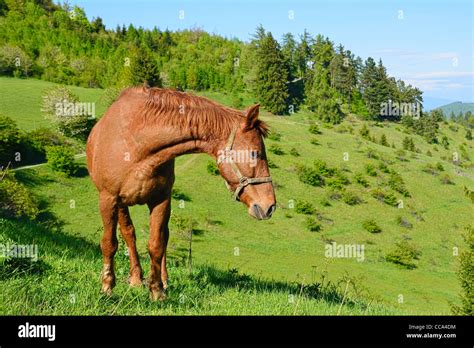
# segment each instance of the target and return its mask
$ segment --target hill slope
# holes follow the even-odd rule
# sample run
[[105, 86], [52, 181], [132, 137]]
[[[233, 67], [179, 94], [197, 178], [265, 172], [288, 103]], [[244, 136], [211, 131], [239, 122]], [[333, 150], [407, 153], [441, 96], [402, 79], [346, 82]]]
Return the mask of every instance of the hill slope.
[[457, 115], [462, 112], [464, 114], [469, 111], [474, 114], [474, 103], [453, 102], [449, 104], [438, 107], [437, 109], [441, 109], [448, 118], [452, 112], [456, 115]]
[[[406, 135], [398, 124], [369, 124], [371, 134], [380, 139], [382, 133], [395, 148], [380, 145], [361, 138], [358, 131], [365, 123], [349, 117], [343, 124], [329, 128], [319, 127], [321, 134], [314, 135], [309, 132], [309, 113], [303, 110], [289, 117], [277, 117], [264, 112], [262, 118], [271, 125], [274, 135], [265, 142], [274, 166], [270, 171], [276, 183], [278, 208], [272, 220], [258, 222], [250, 218], [242, 205], [231, 200], [221, 178], [205, 171], [210, 158], [203, 154], [184, 156], [177, 159], [176, 188], [187, 197], [187, 201], [174, 200], [169, 253], [173, 266], [171, 270], [170, 302], [162, 305], [148, 304], [145, 289], [129, 290], [126, 284], [128, 265], [121, 242], [117, 258], [119, 284], [114, 298], [107, 300], [98, 298], [100, 258], [98, 246], [101, 224], [97, 208], [97, 194], [88, 177], [60, 178], [46, 166], [16, 171], [17, 177], [32, 189], [62, 225], [55, 230], [8, 221], [1, 221], [3, 238], [25, 243], [33, 239], [40, 245], [41, 267], [30, 274], [17, 276], [7, 267], [1, 278], [0, 312], [15, 314], [98, 314], [102, 313], [133, 314], [338, 314], [449, 314], [449, 301], [456, 301], [459, 288], [454, 270], [458, 260], [452, 248], [463, 248], [461, 234], [465, 225], [471, 222], [472, 209], [463, 193], [463, 186], [473, 187], [474, 172], [463, 156], [464, 168], [457, 167], [450, 161], [453, 152], [473, 154], [473, 142], [464, 139], [464, 132], [456, 125], [441, 125], [440, 134], [449, 137], [449, 148], [428, 144], [420, 137], [411, 135], [419, 152], [400, 153], [402, 141]], [[298, 180], [297, 166], [311, 166], [314, 160], [322, 160], [345, 175], [351, 181], [335, 192], [329, 188], [329, 177], [325, 186], [315, 188]], [[148, 258], [146, 248], [148, 232], [147, 211], [145, 207], [132, 207], [131, 212], [137, 231], [138, 247], [148, 275]], [[386, 257], [401, 240], [407, 240], [419, 253], [412, 270], [386, 261]], [[7, 79], [16, 85], [14, 90], [4, 87], [5, 94], [0, 105], [2, 112], [21, 121], [23, 117], [19, 107], [8, 109], [3, 103], [34, 87], [39, 81]], [[326, 257], [326, 246], [333, 242], [342, 245], [364, 245], [364, 260]], [[179, 228], [184, 218], [194, 219], [193, 263], [196, 267], [194, 276], [189, 278], [183, 261], [187, 254], [187, 237]], [[307, 230], [307, 216], [297, 212], [298, 202], [310, 202], [316, 211], [311, 217], [321, 225], [319, 233]], [[389, 188], [390, 175], [381, 163], [401, 176], [409, 193], [408, 198]], [[376, 188], [392, 194], [404, 205], [390, 206], [373, 197]], [[364, 229], [363, 222], [374, 219], [382, 232], [373, 234]], [[346, 191], [361, 199], [358, 204], [348, 205]], [[339, 306], [345, 290], [354, 303], [346, 303], [339, 311]], [[208, 93], [212, 98], [225, 103], [229, 97], [215, 93]], [[362, 173], [369, 186], [365, 187], [357, 183], [357, 173]], [[427, 163], [435, 167], [439, 161], [444, 171], [429, 170]], [[374, 166], [375, 177], [367, 174], [367, 163]], [[449, 175], [453, 184], [441, 184], [445, 174]], [[97, 98], [102, 91], [91, 91]]]

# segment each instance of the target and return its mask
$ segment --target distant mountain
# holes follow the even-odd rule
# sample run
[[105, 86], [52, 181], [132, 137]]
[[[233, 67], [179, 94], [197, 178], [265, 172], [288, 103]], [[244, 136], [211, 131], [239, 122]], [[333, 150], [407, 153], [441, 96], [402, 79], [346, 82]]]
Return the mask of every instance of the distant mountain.
[[448, 117], [453, 111], [456, 115], [462, 112], [463, 114], [470, 110], [474, 115], [474, 103], [453, 102], [449, 104], [441, 106], [437, 108], [443, 110], [444, 114]]

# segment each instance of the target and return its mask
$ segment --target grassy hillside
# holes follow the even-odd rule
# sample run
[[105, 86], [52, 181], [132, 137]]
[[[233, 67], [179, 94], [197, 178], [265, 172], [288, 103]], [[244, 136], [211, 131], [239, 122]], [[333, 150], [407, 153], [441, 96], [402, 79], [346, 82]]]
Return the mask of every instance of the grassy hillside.
[[[453, 152], [473, 155], [473, 142], [465, 140], [463, 131], [455, 125], [441, 125], [440, 136], [447, 135], [450, 144], [448, 148], [428, 144], [420, 137], [411, 135], [419, 152], [399, 153], [405, 133], [398, 124], [368, 124], [372, 135], [379, 139], [383, 133], [394, 149], [360, 138], [359, 131], [364, 122], [349, 117], [343, 124], [328, 128], [319, 125], [321, 135], [309, 133], [309, 113], [303, 110], [289, 117], [277, 117], [264, 112], [262, 118], [270, 123], [274, 135], [266, 141], [267, 149], [280, 147], [284, 154], [267, 153], [276, 168], [270, 169], [276, 184], [278, 208], [271, 220], [261, 222], [250, 219], [243, 205], [232, 201], [220, 177], [209, 174], [205, 169], [211, 158], [203, 154], [184, 156], [177, 159], [176, 188], [189, 198], [183, 202], [174, 199], [168, 252], [171, 258], [169, 301], [163, 304], [148, 303], [146, 289], [129, 289], [126, 284], [128, 265], [122, 242], [117, 257], [118, 287], [112, 300], [98, 296], [101, 262], [99, 246], [101, 223], [97, 208], [97, 193], [87, 176], [67, 179], [56, 175], [46, 166], [16, 171], [16, 176], [34, 192], [57, 222], [53, 227], [0, 220], [1, 238], [19, 243], [38, 243], [41, 261], [25, 268], [3, 263], [1, 271], [0, 313], [11, 314], [353, 314], [449, 314], [449, 301], [455, 301], [460, 289], [454, 272], [457, 261], [452, 248], [463, 246], [461, 234], [465, 225], [472, 222], [473, 210], [463, 192], [463, 186], [474, 187], [472, 166], [456, 167], [451, 161]], [[30, 101], [26, 107], [13, 103], [28, 91], [43, 88], [47, 83], [31, 80], [1, 79], [1, 112], [16, 119], [23, 128], [40, 121], [39, 98]], [[339, 169], [351, 182], [338, 193], [351, 192], [363, 202], [351, 206], [335, 196], [329, 187], [314, 187], [299, 181], [296, 168], [300, 165], [311, 166], [316, 159], [323, 160], [331, 167]], [[385, 257], [400, 240], [407, 240], [421, 252], [413, 270], [386, 261]], [[137, 231], [138, 246], [147, 276], [149, 266], [146, 245], [148, 233], [147, 208], [138, 206], [130, 209]], [[365, 259], [361, 263], [354, 258], [325, 258], [325, 245], [334, 241], [339, 244], [360, 244], [365, 246]], [[186, 235], [179, 229], [184, 218], [194, 219], [193, 256], [194, 272], [190, 278], [184, 261], [187, 253]], [[317, 211], [312, 217], [322, 226], [320, 232], [309, 232], [305, 222], [307, 216], [297, 212], [293, 205], [303, 201], [310, 202]], [[381, 163], [400, 174], [410, 195], [406, 197], [388, 188], [389, 174], [378, 168]], [[404, 201], [402, 209], [379, 201], [370, 193], [378, 187]], [[363, 222], [373, 218], [383, 231], [373, 234], [364, 229]], [[93, 100], [100, 100], [101, 90], [82, 90]], [[212, 92], [211, 98], [229, 104], [231, 98]], [[427, 163], [435, 166], [439, 162], [444, 167], [444, 172], [426, 170]], [[356, 173], [362, 173], [369, 186], [364, 187], [356, 182]], [[366, 175], [366, 164], [374, 164], [376, 176]], [[441, 177], [448, 174], [453, 184], [442, 184]], [[291, 155], [294, 147], [300, 156]]]

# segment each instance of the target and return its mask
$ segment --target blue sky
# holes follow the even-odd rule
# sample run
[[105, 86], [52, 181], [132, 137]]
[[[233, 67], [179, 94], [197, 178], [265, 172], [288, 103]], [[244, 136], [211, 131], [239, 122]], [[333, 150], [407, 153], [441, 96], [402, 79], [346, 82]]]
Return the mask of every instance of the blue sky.
[[292, 1], [264, 0], [165, 0], [73, 0], [69, 3], [84, 8], [89, 18], [100, 16], [108, 28], [114, 28], [118, 25], [132, 23], [136, 26], [175, 30], [198, 27], [210, 32], [243, 40], [248, 39], [260, 23], [278, 39], [287, 31], [299, 36], [305, 28], [312, 34], [322, 33], [337, 44], [341, 43], [348, 49], [365, 59], [369, 56], [382, 59], [390, 74], [422, 89], [425, 97], [454, 101], [474, 102], [474, 55], [473, 42], [474, 2], [470, 0], [352, 0], [319, 1], [301, 0]]

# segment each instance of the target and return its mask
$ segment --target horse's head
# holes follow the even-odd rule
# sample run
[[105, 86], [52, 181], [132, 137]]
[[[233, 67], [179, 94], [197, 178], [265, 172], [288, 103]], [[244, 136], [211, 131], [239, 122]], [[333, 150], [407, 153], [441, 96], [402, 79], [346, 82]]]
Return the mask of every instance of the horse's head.
[[232, 131], [228, 139], [223, 142], [217, 155], [217, 160], [220, 172], [228, 187], [233, 193], [234, 199], [241, 201], [247, 206], [250, 215], [260, 220], [265, 219], [269, 219], [275, 210], [276, 206], [275, 196], [269, 171], [263, 138], [267, 132], [267, 125], [258, 119], [259, 109], [259, 105], [255, 105], [249, 109], [242, 123]]

